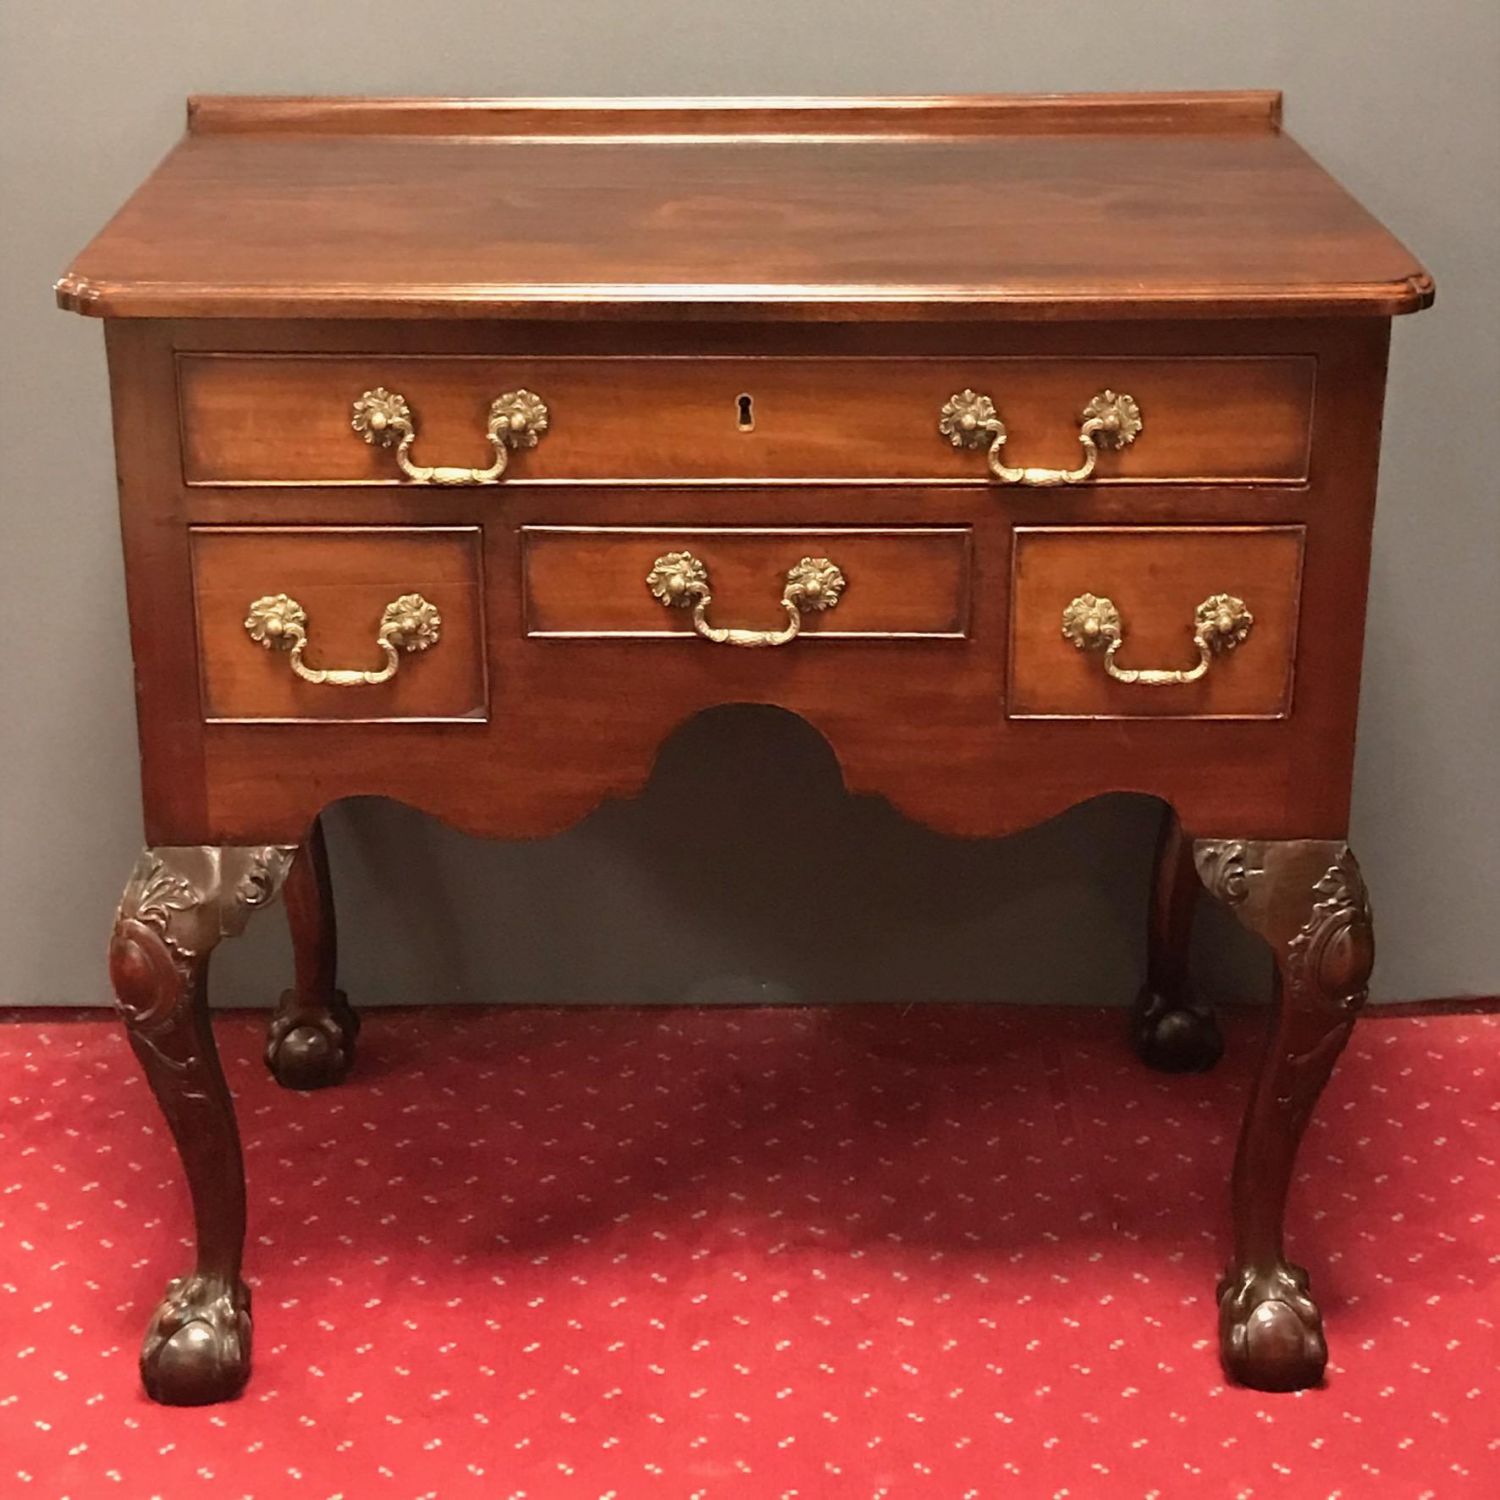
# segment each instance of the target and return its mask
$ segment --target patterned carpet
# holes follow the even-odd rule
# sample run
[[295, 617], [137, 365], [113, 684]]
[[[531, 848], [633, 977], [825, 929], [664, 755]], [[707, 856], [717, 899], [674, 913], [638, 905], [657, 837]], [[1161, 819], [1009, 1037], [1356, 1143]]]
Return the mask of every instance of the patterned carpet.
[[245, 1135], [252, 1207], [247, 1271], [256, 1291], [256, 1374], [238, 1403], [194, 1410], [157, 1409], [138, 1392], [135, 1346], [163, 1280], [186, 1266], [187, 1202], [168, 1140], [114, 1022], [16, 1011], [0, 1016], [0, 1496], [58, 1500], [218, 1497], [416, 1500], [894, 1500], [1465, 1497], [1500, 1493], [1500, 1016], [1365, 1020], [1312, 1126], [1292, 1196], [1293, 1253], [1308, 1264], [1328, 1322], [1332, 1366], [1323, 1390], [1276, 1397], [1225, 1387], [1213, 1352], [1213, 1284], [1226, 1248], [1226, 1177], [1255, 1044], [1255, 1024], [1233, 1020], [1229, 1056], [1214, 1075], [1164, 1078], [1141, 1069], [1121, 1042], [1119, 1013], [964, 1007], [822, 1010], [405, 1010], [368, 1015], [355, 1077], [316, 1096], [279, 1091], [259, 1062], [263, 1017], [229, 1013], [217, 1026]]

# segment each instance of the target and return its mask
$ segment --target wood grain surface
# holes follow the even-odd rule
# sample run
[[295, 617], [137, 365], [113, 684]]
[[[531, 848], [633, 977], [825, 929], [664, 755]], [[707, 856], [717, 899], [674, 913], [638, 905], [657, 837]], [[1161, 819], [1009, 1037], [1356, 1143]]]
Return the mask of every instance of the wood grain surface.
[[[731, 317], [739, 319], [1020, 318], [1393, 314], [1426, 305], [1432, 285], [1417, 261], [1290, 139], [1270, 127], [1263, 95], [1247, 128], [1223, 129], [1244, 114], [1244, 95], [1223, 108], [1174, 113], [1179, 128], [1160, 129], [1160, 107], [1078, 105], [990, 110], [1001, 122], [988, 133], [842, 135], [807, 131], [805, 107], [748, 109], [758, 132], [723, 135], [712, 113], [698, 134], [502, 136], [383, 132], [400, 107], [348, 106], [341, 112], [370, 131], [200, 129], [186, 136], [59, 282], [62, 305], [106, 317]], [[199, 120], [228, 119], [234, 109], [200, 105]], [[333, 106], [307, 113], [314, 126], [342, 114]], [[1025, 117], [1048, 126], [1016, 133], [1005, 125]], [[962, 111], [951, 113], [976, 127], [986, 110]]]

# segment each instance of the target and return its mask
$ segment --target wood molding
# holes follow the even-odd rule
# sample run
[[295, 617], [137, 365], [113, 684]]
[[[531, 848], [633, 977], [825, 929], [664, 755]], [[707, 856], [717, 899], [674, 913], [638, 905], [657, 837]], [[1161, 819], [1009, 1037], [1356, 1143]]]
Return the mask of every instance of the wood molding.
[[824, 136], [915, 137], [1050, 133], [1273, 133], [1280, 130], [1282, 94], [1274, 89], [1078, 95], [1060, 94], [858, 98], [682, 98], [514, 99], [195, 95], [187, 101], [187, 125], [192, 134], [367, 134], [638, 138], [666, 136], [754, 138]]

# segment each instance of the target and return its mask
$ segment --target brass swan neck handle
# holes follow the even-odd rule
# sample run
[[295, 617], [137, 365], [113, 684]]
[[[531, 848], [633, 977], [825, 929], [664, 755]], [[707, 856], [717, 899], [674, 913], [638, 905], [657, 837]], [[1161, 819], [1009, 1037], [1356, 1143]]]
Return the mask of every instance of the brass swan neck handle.
[[646, 579], [649, 590], [667, 608], [689, 608], [695, 632], [710, 643], [751, 648], [783, 646], [798, 638], [805, 613], [834, 609], [847, 582], [842, 570], [827, 558], [804, 557], [788, 571], [780, 602], [787, 615], [787, 624], [779, 630], [761, 631], [710, 626], [706, 615], [712, 598], [707, 567], [690, 552], [671, 552], [658, 557]]
[[384, 667], [373, 670], [309, 667], [303, 659], [309, 643], [307, 613], [297, 601], [284, 593], [259, 598], [250, 605], [244, 626], [251, 638], [266, 649], [288, 652], [290, 667], [296, 676], [309, 683], [342, 687], [377, 685], [391, 680], [397, 673], [401, 653], [422, 652], [437, 644], [441, 636], [441, 617], [436, 608], [417, 593], [403, 595], [386, 606], [374, 641], [385, 657]]
[[976, 449], [988, 443], [987, 461], [992, 476], [1003, 483], [1031, 487], [1049, 487], [1082, 483], [1093, 477], [1102, 448], [1122, 449], [1135, 441], [1143, 426], [1140, 408], [1132, 396], [1107, 389], [1095, 395], [1081, 411], [1078, 437], [1084, 461], [1075, 469], [1027, 467], [1017, 468], [1005, 465], [1001, 453], [1009, 435], [992, 398], [967, 388], [951, 397], [941, 409], [937, 430], [956, 448]]
[[536, 395], [525, 388], [500, 395], [490, 405], [485, 434], [494, 452], [493, 462], [486, 468], [471, 468], [415, 464], [410, 453], [417, 436], [415, 417], [404, 397], [381, 386], [362, 393], [352, 406], [351, 428], [365, 443], [385, 448], [395, 446], [395, 459], [402, 473], [414, 483], [448, 486], [477, 485], [498, 482], [506, 471], [511, 450], [535, 447], [549, 427], [550, 415], [546, 404]]
[[1204, 678], [1217, 654], [1233, 652], [1249, 636], [1254, 618], [1242, 599], [1228, 594], [1215, 594], [1198, 604], [1194, 617], [1192, 638], [1200, 657], [1195, 667], [1180, 669], [1121, 668], [1114, 661], [1124, 642], [1124, 629], [1119, 610], [1110, 598], [1086, 593], [1074, 598], [1063, 612], [1062, 635], [1081, 651], [1103, 651], [1103, 666], [1108, 676], [1121, 683], [1148, 686], [1182, 685]]

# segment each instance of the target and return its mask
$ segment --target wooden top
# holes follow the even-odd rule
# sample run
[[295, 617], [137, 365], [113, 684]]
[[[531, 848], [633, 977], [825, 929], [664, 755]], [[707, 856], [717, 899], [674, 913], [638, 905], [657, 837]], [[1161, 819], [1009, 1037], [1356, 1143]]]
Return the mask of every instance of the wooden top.
[[790, 319], [1102, 318], [1393, 315], [1429, 305], [1433, 283], [1416, 260], [1279, 129], [1279, 94], [1223, 94], [871, 100], [532, 101], [201, 98], [189, 101], [189, 132], [56, 285], [60, 306], [105, 317], [564, 317]]

